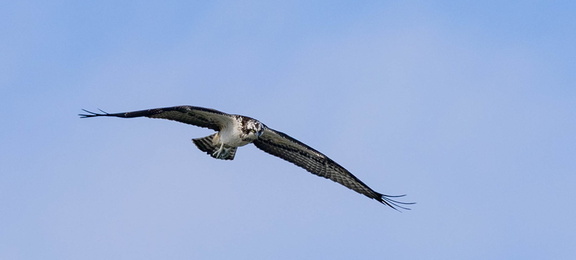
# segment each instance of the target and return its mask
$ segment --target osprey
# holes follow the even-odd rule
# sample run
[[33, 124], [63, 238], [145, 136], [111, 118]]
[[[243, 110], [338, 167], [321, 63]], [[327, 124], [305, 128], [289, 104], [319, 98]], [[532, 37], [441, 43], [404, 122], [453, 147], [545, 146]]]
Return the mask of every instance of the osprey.
[[177, 106], [120, 113], [108, 113], [101, 110], [101, 114], [82, 109], [87, 114], [78, 114], [82, 118], [99, 117], [104, 116], [109, 117], [132, 118], [139, 117], [158, 118], [172, 120], [201, 127], [209, 128], [218, 132], [206, 137], [191, 139], [199, 149], [214, 158], [225, 160], [233, 160], [238, 147], [252, 143], [261, 150], [299, 166], [312, 173], [339, 183], [346, 187], [395, 209], [399, 208], [410, 209], [401, 205], [408, 205], [413, 203], [400, 202], [391, 198], [404, 196], [405, 195], [396, 196], [386, 195], [376, 192], [361, 181], [347, 170], [325, 155], [303, 143], [283, 133], [270, 128], [255, 119], [245, 116], [229, 114], [213, 109], [190, 106]]

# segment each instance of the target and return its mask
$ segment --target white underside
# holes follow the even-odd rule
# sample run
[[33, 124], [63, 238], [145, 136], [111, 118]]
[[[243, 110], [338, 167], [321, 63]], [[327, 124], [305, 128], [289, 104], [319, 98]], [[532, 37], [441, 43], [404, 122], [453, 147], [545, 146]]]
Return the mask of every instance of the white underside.
[[240, 130], [238, 125], [234, 125], [231, 127], [227, 127], [223, 129], [218, 133], [219, 140], [217, 140], [218, 144], [229, 147], [238, 147], [243, 146], [251, 142], [242, 139], [242, 135], [244, 135]]
[[241, 126], [239, 121], [235, 120], [231, 120], [231, 122], [218, 133], [215, 137], [213, 141], [215, 145], [219, 146], [219, 149], [213, 153], [214, 156], [219, 158], [222, 153], [228, 148], [234, 148], [246, 145], [253, 141], [258, 137], [252, 133], [248, 135], [245, 134], [240, 130]]

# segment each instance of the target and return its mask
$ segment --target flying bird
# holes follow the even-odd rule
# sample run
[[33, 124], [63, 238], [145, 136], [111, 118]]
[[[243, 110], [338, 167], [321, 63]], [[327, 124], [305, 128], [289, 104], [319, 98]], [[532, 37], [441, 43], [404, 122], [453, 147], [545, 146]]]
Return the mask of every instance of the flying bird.
[[103, 117], [110, 117], [131, 118], [142, 117], [166, 119], [211, 129], [217, 133], [201, 138], [191, 139], [199, 149], [214, 158], [225, 160], [233, 160], [238, 147], [253, 143], [257, 148], [294, 164], [316, 175], [329, 179], [357, 192], [397, 210], [399, 208], [409, 210], [406, 206], [414, 203], [401, 202], [394, 199], [405, 195], [394, 196], [382, 194], [373, 190], [343, 167], [322, 153], [299, 141], [281, 132], [268, 127], [259, 121], [250, 117], [225, 113], [214, 109], [191, 106], [177, 106], [173, 107], [159, 108], [121, 113], [108, 113], [101, 110], [97, 113], [82, 109], [87, 114], [79, 114], [80, 118]]

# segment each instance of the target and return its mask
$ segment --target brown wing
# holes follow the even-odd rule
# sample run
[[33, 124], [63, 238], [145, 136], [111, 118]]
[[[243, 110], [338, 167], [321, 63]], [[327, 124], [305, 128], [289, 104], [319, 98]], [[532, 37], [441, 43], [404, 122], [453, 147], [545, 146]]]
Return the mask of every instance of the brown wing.
[[379, 193], [373, 190], [352, 174], [347, 170], [328, 157], [303, 143], [281, 132], [266, 127], [262, 135], [257, 140], [253, 142], [258, 148], [268, 153], [283, 159], [303, 168], [308, 171], [319, 176], [329, 179], [370, 198], [374, 199], [395, 209], [400, 208], [409, 209], [398, 204], [406, 205], [414, 203], [406, 203], [397, 201], [390, 198], [403, 196], [392, 196]]
[[231, 115], [213, 109], [190, 106], [177, 106], [173, 107], [160, 108], [120, 113], [108, 113], [101, 110], [102, 113], [95, 113], [90, 111], [84, 110], [87, 114], [78, 114], [83, 118], [105, 116], [126, 118], [143, 117], [167, 119], [176, 121], [201, 127], [209, 128], [218, 131], [226, 125], [232, 119]]

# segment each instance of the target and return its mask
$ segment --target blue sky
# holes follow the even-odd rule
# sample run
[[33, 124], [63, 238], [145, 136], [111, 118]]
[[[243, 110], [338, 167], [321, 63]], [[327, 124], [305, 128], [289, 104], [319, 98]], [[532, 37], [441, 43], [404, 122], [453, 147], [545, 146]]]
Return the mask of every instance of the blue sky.
[[[0, 12], [0, 110], [0, 259], [475, 259], [574, 259], [576, 255], [576, 189], [576, 18], [576, 4], [571, 1], [410, 1], [92, 1], [14, 1], [3, 3]], [[175, 105], [195, 105], [251, 116], [324, 152], [380, 193], [407, 195], [404, 200], [417, 202], [410, 211], [400, 213], [247, 145], [239, 150], [234, 161], [215, 160], [198, 150], [190, 139], [210, 135], [211, 131], [165, 120], [100, 118], [78, 119], [81, 108], [119, 112]]]

